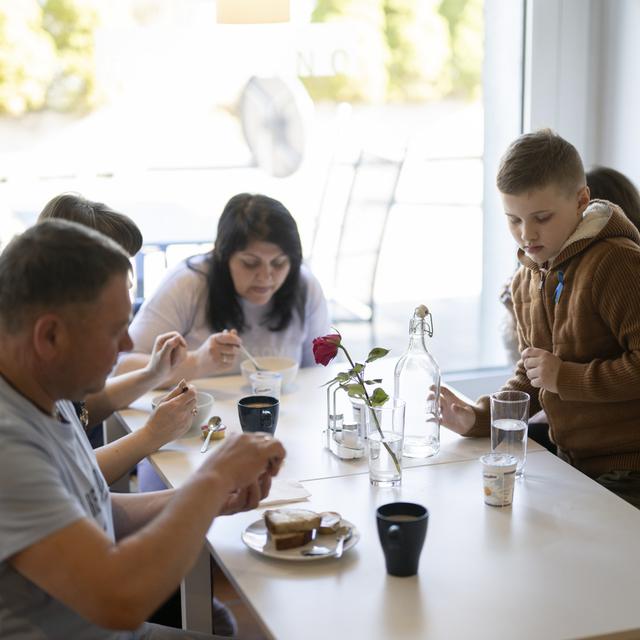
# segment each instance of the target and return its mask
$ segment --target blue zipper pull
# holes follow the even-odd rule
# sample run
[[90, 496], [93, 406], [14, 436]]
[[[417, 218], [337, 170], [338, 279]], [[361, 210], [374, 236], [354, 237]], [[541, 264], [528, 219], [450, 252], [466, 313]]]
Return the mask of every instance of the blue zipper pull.
[[555, 304], [557, 304], [563, 291], [564, 287], [564, 275], [562, 271], [557, 271], [558, 279], [558, 284], [555, 290], [554, 294], [554, 298]]

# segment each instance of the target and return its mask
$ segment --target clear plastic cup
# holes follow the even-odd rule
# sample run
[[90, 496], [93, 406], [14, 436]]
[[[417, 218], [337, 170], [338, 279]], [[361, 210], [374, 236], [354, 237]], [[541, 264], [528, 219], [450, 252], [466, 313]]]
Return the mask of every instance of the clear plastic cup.
[[278, 399], [280, 398], [282, 382], [282, 373], [270, 371], [253, 372], [250, 376], [250, 382], [253, 394], [256, 395], [270, 396]]
[[479, 457], [482, 464], [483, 483], [484, 501], [486, 505], [503, 507], [512, 504], [517, 464], [519, 460], [511, 454], [495, 453], [490, 453]]

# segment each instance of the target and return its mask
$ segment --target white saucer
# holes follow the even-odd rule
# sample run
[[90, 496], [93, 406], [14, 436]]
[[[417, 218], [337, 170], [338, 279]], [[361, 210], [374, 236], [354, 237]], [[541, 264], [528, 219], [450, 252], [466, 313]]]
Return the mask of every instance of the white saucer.
[[[334, 558], [333, 554], [308, 556], [302, 555], [301, 550], [309, 549], [315, 545], [320, 545], [334, 550], [338, 542], [335, 534], [316, 535], [315, 539], [303, 546], [285, 550], [277, 550], [274, 544], [269, 538], [264, 519], [260, 518], [246, 527], [241, 536], [242, 540], [248, 548], [262, 556], [283, 560], [301, 562], [323, 560]], [[348, 521], [343, 519], [342, 524], [351, 528], [352, 532], [350, 538], [344, 542], [343, 552], [347, 551], [357, 543], [360, 538], [360, 534], [354, 525]]]

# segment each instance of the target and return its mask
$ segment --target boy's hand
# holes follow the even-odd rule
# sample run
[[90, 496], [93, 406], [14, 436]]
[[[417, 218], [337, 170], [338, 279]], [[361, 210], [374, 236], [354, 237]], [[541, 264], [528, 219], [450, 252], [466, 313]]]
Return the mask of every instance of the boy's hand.
[[474, 407], [460, 398], [451, 390], [443, 386], [440, 390], [440, 402], [441, 418], [442, 424], [461, 435], [466, 435], [470, 429], [475, 425], [476, 417]]
[[522, 356], [527, 375], [533, 387], [544, 389], [553, 393], [558, 393], [557, 381], [562, 360], [550, 352], [542, 349], [529, 347], [522, 352]]

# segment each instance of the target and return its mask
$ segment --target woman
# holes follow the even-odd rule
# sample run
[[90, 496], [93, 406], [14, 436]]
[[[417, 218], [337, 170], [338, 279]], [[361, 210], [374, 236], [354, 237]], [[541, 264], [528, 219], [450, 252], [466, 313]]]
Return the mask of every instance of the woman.
[[[96, 449], [96, 457], [108, 484], [115, 482], [146, 456], [152, 453], [165, 444], [181, 436], [188, 430], [196, 404], [196, 389], [182, 380], [153, 413], [143, 428], [107, 446], [92, 441]], [[184, 355], [186, 345], [180, 335], [174, 332], [166, 332], [155, 340], [146, 366], [135, 372], [109, 378], [103, 390], [90, 395], [81, 403], [74, 403], [76, 410], [88, 433], [114, 412], [125, 407], [170, 376], [176, 365]], [[100, 232], [118, 244], [132, 257], [142, 246], [142, 236], [136, 224], [128, 217], [111, 209], [105, 204], [88, 200], [78, 194], [67, 193], [55, 197], [47, 203], [38, 218], [38, 222], [51, 219], [62, 219], [72, 221]]]
[[117, 370], [126, 371], [146, 366], [155, 336], [168, 331], [177, 330], [187, 341], [188, 355], [175, 369], [169, 381], [238, 372], [240, 359], [239, 348], [241, 343], [254, 355], [280, 355], [292, 357], [303, 367], [314, 363], [311, 347], [313, 338], [326, 333], [329, 327], [328, 307], [318, 281], [302, 263], [302, 247], [296, 223], [289, 211], [278, 201], [267, 196], [243, 193], [230, 198], [219, 220], [215, 245], [211, 253], [190, 258], [167, 275], [155, 294], [144, 303], [131, 325], [130, 334], [134, 344], [134, 353], [124, 354]]

